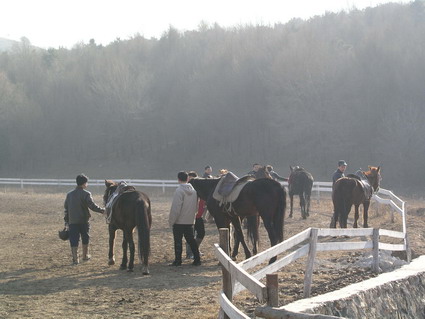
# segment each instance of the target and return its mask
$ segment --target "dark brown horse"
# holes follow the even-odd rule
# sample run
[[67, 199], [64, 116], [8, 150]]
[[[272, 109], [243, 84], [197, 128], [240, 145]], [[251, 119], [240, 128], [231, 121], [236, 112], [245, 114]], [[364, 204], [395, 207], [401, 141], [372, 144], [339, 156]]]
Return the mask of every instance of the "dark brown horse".
[[[138, 240], [140, 257], [142, 261], [142, 268], [143, 274], [149, 274], [148, 263], [150, 251], [150, 230], [152, 222], [151, 211], [151, 205], [149, 197], [142, 192], [138, 191], [131, 187], [131, 189], [122, 193], [113, 204], [112, 209], [112, 213], [109, 225], [109, 265], [115, 265], [114, 249], [114, 245], [116, 230], [121, 229], [123, 232], [123, 243], [122, 241], [123, 255], [120, 267], [122, 270], [127, 269], [127, 261], [128, 263], [128, 271], [132, 272], [134, 267], [135, 247], [133, 236], [134, 229], [137, 225], [138, 235]], [[109, 180], [105, 180], [106, 189], [103, 197], [105, 206], [111, 198], [119, 184]], [[130, 253], [130, 257], [128, 261], [127, 257], [127, 251], [129, 247]]]
[[363, 204], [363, 227], [368, 229], [368, 210], [372, 193], [378, 191], [379, 189], [381, 177], [380, 172], [380, 167], [373, 167], [369, 166], [369, 171], [359, 172], [359, 174], [353, 175], [351, 174], [346, 177], [341, 178], [336, 181], [333, 187], [332, 198], [334, 208], [334, 212], [330, 226], [331, 228], [335, 228], [338, 220], [341, 228], [347, 228], [347, 221], [352, 205], [355, 205], [355, 214], [353, 227], [358, 228], [359, 208], [360, 204]]
[[297, 166], [294, 167], [290, 166], [291, 173], [288, 182], [288, 191], [290, 198], [290, 212], [289, 217], [292, 218], [293, 214], [293, 195], [299, 195], [300, 200], [301, 214], [303, 219], [305, 219], [309, 216], [310, 204], [310, 200], [312, 188], [314, 180], [312, 174], [305, 170], [303, 167]]
[[[221, 178], [217, 178], [209, 179], [197, 178], [189, 181], [193, 186], [197, 192], [199, 197], [205, 200], [207, 205], [208, 210], [214, 218], [217, 228], [229, 228], [231, 223], [234, 225], [236, 234], [244, 248], [246, 258], [251, 257], [251, 253], [245, 242], [240, 222], [241, 218], [259, 215], [262, 219], [270, 240], [271, 246], [275, 245], [283, 240], [283, 235], [284, 217], [286, 206], [286, 193], [279, 183], [273, 180], [264, 178], [250, 181], [243, 187], [238, 197], [232, 204], [229, 211], [217, 201], [213, 196], [214, 191]], [[236, 257], [237, 252], [232, 251], [232, 258]], [[273, 257], [270, 262], [276, 261], [276, 257]], [[251, 227], [248, 221], [248, 228]], [[258, 227], [258, 223], [256, 223], [255, 227]]]

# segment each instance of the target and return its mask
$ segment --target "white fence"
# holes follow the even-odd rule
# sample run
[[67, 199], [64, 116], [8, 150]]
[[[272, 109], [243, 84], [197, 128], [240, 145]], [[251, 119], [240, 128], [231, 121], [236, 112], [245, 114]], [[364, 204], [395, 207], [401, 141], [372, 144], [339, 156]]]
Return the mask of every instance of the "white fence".
[[[75, 179], [31, 179], [9, 178], [0, 178], [0, 184], [7, 185], [17, 186], [23, 189], [27, 186], [75, 186], [76, 184]], [[171, 187], [175, 188], [179, 185], [176, 180], [154, 180], [124, 179], [117, 179], [118, 182], [123, 180], [129, 184], [134, 186], [153, 187], [161, 187], [164, 193], [166, 188]], [[98, 186], [105, 186], [105, 180], [89, 179], [89, 185]]]
[[[278, 283], [277, 274], [272, 274], [302, 257], [307, 256], [306, 267], [304, 279], [304, 297], [310, 296], [314, 263], [317, 251], [373, 250], [373, 257], [372, 268], [374, 272], [379, 272], [379, 250], [400, 251], [406, 251], [407, 260], [410, 262], [410, 249], [407, 234], [405, 210], [405, 202], [388, 190], [381, 189], [377, 194], [373, 195], [373, 199], [379, 203], [389, 205], [392, 209], [392, 214], [395, 212], [400, 214], [402, 218], [402, 231], [398, 231], [382, 229], [363, 228], [355, 229], [324, 229], [310, 228], [250, 258], [239, 263], [232, 261], [228, 255], [227, 229], [220, 229], [220, 245], [215, 244], [217, 257], [222, 266], [223, 274], [223, 288], [219, 295], [220, 309], [219, 317], [244, 319], [250, 318], [233, 305], [232, 298], [238, 293], [247, 289], [261, 302], [267, 302], [267, 307], [258, 307], [255, 311], [256, 316], [268, 318], [310, 318], [314, 315], [294, 313], [281, 309], [273, 308], [278, 306]], [[273, 257], [284, 253], [288, 254], [275, 262], [260, 269], [254, 268], [265, 263]], [[331, 191], [331, 183], [318, 183], [317, 191]], [[381, 236], [403, 241], [401, 244], [392, 244], [381, 241]], [[350, 238], [359, 236], [360, 241], [348, 241], [344, 236]], [[341, 237], [336, 241], [325, 241], [330, 237]], [[259, 281], [267, 276], [267, 285]], [[331, 316], [320, 316], [320, 318], [336, 318]], [[254, 273], [247, 272], [253, 268], [257, 269]], [[324, 239], [324, 242], [319, 242], [319, 238]]]

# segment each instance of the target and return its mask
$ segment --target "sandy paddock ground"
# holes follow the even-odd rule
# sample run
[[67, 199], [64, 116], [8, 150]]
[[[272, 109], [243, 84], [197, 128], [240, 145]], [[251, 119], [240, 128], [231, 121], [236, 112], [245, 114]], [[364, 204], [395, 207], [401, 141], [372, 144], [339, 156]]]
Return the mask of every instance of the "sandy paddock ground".
[[[218, 242], [218, 233], [214, 224], [206, 224], [207, 235], [200, 248], [204, 254], [201, 267], [190, 266], [191, 260], [185, 260], [182, 267], [169, 267], [174, 258], [172, 234], [168, 226], [168, 215], [172, 194], [152, 196], [153, 225], [151, 239], [150, 275], [144, 277], [137, 261], [134, 273], [119, 270], [122, 234], [118, 232], [116, 247], [117, 265], [107, 266], [108, 238], [107, 226], [101, 214], [92, 213], [90, 246], [92, 259], [77, 266], [71, 265], [70, 243], [59, 240], [57, 232], [63, 227], [63, 204], [65, 193], [43, 193], [32, 191], [21, 192], [4, 189], [0, 194], [0, 231], [2, 243], [0, 247], [0, 318], [197, 318], [216, 318], [218, 310], [218, 294], [221, 287], [221, 269], [214, 255], [213, 244]], [[365, 252], [339, 252], [323, 254], [319, 253], [313, 277], [312, 295], [320, 294], [375, 275], [370, 270], [353, 267], [340, 267], [360, 257]], [[329, 198], [323, 197], [321, 201], [312, 200], [311, 215], [306, 221], [300, 218], [298, 198], [295, 202], [294, 218], [285, 220], [285, 239], [309, 227], [328, 227], [332, 209]], [[302, 297], [305, 259], [301, 259], [279, 271], [280, 305], [286, 304]], [[410, 239], [414, 253], [424, 255], [425, 203], [421, 201], [409, 201], [408, 227]], [[388, 229], [401, 230], [400, 218], [396, 216], [395, 224], [390, 222], [389, 208], [381, 207], [378, 213], [372, 205], [369, 226]], [[251, 316], [258, 303], [252, 294], [244, 292], [234, 298], [235, 305]], [[267, 249], [269, 245], [264, 228], [260, 226], [262, 239], [260, 250]], [[97, 203], [102, 203], [101, 190], [91, 189]], [[348, 222], [351, 228], [353, 211]], [[244, 257], [240, 253], [239, 261]]]

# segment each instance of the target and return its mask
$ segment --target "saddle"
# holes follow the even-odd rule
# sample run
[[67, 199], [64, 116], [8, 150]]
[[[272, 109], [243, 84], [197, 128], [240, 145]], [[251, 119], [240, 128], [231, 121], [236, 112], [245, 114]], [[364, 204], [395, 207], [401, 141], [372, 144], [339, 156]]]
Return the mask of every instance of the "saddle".
[[124, 181], [123, 181], [118, 184], [118, 186], [114, 192], [110, 197], [107, 202], [105, 206], [106, 216], [106, 221], [108, 224], [110, 223], [112, 218], [113, 208], [118, 199], [125, 193], [132, 192], [136, 191], [134, 187], [134, 186], [129, 185]]
[[231, 172], [229, 172], [221, 178], [216, 187], [213, 194], [213, 198], [220, 202], [220, 206], [230, 203], [230, 204], [234, 202], [238, 197], [243, 187], [248, 183], [256, 179], [251, 176], [246, 176], [239, 178]]
[[354, 173], [356, 174], [348, 174], [347, 177], [349, 177], [357, 179], [362, 188], [364, 193], [367, 200], [370, 200], [373, 194], [373, 189], [364, 173], [360, 170], [359, 170]]

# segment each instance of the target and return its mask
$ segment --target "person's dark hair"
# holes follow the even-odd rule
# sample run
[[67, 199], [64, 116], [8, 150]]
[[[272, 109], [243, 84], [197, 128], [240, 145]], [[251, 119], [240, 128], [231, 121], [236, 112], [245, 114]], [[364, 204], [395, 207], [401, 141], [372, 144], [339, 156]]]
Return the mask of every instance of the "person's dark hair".
[[213, 168], [209, 165], [208, 165], [206, 166], [205, 166], [204, 170], [211, 169]]
[[184, 171], [180, 171], [177, 176], [179, 181], [187, 182], [188, 178], [188, 173]]
[[253, 166], [260, 165], [259, 163], [255, 163], [251, 166], [255, 167]]
[[189, 173], [188, 171], [188, 176], [192, 178], [194, 178], [198, 177], [198, 174], [194, 171], [190, 171]]
[[83, 174], [81, 174], [76, 177], [76, 182], [78, 186], [80, 186], [88, 182], [88, 177]]

